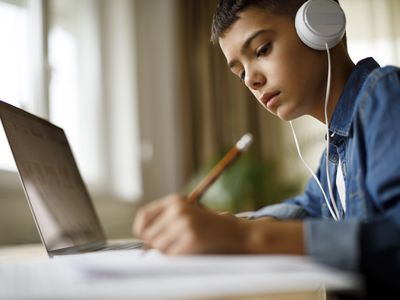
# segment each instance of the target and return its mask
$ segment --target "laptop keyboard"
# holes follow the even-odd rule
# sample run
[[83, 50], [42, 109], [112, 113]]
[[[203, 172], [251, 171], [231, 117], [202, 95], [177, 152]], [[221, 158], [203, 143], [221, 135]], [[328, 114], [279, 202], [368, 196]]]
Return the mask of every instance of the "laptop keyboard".
[[143, 242], [141, 241], [133, 241], [135, 242], [123, 243], [124, 244], [107, 245], [97, 250], [101, 251], [120, 250], [124, 250], [141, 248], [143, 246]]

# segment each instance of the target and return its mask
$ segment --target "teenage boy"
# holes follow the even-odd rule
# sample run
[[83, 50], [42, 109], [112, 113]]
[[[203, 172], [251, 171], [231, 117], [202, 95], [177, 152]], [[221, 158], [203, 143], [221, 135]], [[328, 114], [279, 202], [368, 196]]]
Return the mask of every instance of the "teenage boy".
[[[221, 0], [214, 15], [212, 30], [212, 41], [218, 42], [227, 60], [230, 70], [237, 75], [265, 109], [287, 122], [304, 115], [310, 115], [321, 122], [329, 125], [329, 159], [327, 164], [324, 152], [317, 175], [321, 186], [328, 196], [329, 185], [338, 211], [331, 213], [332, 205], [325, 198], [316, 180], [312, 178], [306, 186], [304, 194], [279, 204], [267, 207], [255, 212], [251, 220], [246, 220], [213, 212], [200, 205], [190, 205], [182, 196], [172, 195], [148, 205], [139, 211], [133, 227], [134, 234], [150, 246], [169, 254], [210, 253], [276, 253], [309, 255], [319, 261], [341, 268], [375, 274], [376, 270], [391, 274], [398, 280], [400, 262], [400, 69], [393, 67], [382, 68], [371, 58], [364, 59], [355, 65], [349, 57], [344, 39], [330, 49], [331, 67], [330, 89], [325, 118], [324, 106], [327, 87], [327, 52], [311, 49], [300, 40], [295, 28], [295, 14], [305, 0]], [[330, 175], [327, 181], [327, 168]]]

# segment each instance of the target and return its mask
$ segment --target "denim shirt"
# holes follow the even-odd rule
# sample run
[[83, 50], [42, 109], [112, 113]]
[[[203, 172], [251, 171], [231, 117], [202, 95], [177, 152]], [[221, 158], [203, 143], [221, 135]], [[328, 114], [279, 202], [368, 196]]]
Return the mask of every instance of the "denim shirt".
[[[347, 82], [333, 113], [330, 125], [330, 141], [329, 170], [332, 187], [340, 217], [340, 221], [334, 221], [330, 213], [320, 190], [312, 177], [307, 184], [304, 194], [275, 205], [265, 207], [253, 214], [253, 218], [271, 216], [281, 219], [304, 219], [304, 227], [306, 252], [317, 260], [341, 268], [360, 271], [370, 268], [376, 268], [380, 263], [387, 266], [399, 274], [400, 264], [400, 69], [392, 66], [382, 68], [370, 57], [359, 62], [354, 68]], [[346, 200], [346, 214], [341, 204], [335, 182], [339, 156], [341, 161], [345, 184]], [[328, 190], [325, 162], [327, 156], [323, 153], [317, 175], [327, 196]]]

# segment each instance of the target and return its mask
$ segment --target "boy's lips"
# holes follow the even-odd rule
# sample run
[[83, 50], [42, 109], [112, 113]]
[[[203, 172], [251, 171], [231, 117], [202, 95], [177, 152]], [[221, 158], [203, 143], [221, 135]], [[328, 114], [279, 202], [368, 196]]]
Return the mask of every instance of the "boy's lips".
[[272, 101], [276, 99], [275, 97], [279, 95], [281, 93], [277, 91], [276, 92], [268, 93], [264, 93], [260, 98], [261, 102], [268, 108], [273, 105], [275, 101]]

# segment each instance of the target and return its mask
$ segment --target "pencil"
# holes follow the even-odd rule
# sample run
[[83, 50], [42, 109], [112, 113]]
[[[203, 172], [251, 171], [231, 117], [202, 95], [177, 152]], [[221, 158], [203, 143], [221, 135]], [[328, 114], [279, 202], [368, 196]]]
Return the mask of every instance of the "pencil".
[[[239, 140], [227, 153], [204, 178], [192, 191], [187, 198], [190, 203], [196, 203], [204, 193], [211, 185], [234, 160], [242, 153], [248, 149], [252, 142], [253, 138], [252, 134], [246, 132]], [[144, 244], [140, 256], [144, 256], [150, 248]]]
[[204, 193], [212, 184], [233, 161], [242, 153], [248, 149], [252, 142], [253, 138], [252, 134], [246, 132], [239, 140], [227, 153], [214, 167], [206, 176], [190, 193], [187, 198], [190, 203], [194, 203], [198, 201]]

